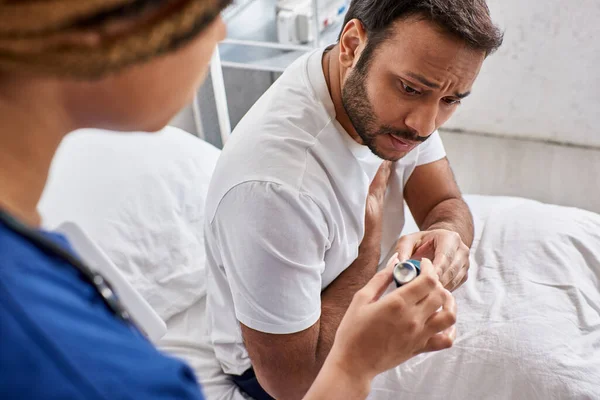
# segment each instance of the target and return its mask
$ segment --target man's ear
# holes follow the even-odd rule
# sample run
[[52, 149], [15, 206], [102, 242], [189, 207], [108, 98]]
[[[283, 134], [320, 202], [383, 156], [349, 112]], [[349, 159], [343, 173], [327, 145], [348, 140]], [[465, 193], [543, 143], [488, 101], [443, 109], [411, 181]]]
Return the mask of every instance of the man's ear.
[[339, 61], [342, 66], [346, 68], [350, 68], [354, 66], [358, 60], [366, 44], [367, 38], [367, 34], [362, 23], [357, 19], [352, 19], [345, 25], [340, 38], [340, 48]]

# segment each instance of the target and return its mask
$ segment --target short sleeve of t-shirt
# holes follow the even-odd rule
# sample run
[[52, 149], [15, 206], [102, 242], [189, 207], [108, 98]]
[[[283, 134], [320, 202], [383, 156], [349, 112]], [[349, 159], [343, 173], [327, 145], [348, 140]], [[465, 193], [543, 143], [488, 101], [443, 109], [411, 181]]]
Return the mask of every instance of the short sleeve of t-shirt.
[[418, 156], [416, 166], [424, 165], [440, 160], [446, 156], [446, 154], [444, 146], [438, 131], [436, 131], [421, 145], [417, 148], [419, 153], [418, 152]]
[[309, 196], [282, 185], [266, 182], [248, 182], [236, 186], [227, 193], [221, 201], [211, 225], [233, 298], [236, 317], [243, 324], [258, 331], [274, 334], [287, 334], [301, 331], [313, 325], [320, 317], [320, 296], [322, 288], [321, 275], [324, 269], [324, 255], [329, 243], [327, 225], [322, 211]]

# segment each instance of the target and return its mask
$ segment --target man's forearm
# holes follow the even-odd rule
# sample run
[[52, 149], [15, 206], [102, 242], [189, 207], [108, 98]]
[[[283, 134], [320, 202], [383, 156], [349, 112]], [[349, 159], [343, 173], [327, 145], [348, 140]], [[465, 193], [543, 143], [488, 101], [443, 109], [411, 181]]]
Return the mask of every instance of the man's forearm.
[[473, 218], [467, 204], [461, 199], [456, 198], [443, 201], [433, 208], [426, 217], [420, 229], [425, 230], [444, 229], [456, 232], [461, 236], [463, 243], [469, 247], [472, 245], [474, 236]]
[[317, 359], [321, 366], [333, 346], [335, 335], [340, 323], [350, 304], [355, 293], [362, 288], [376, 274], [379, 261], [380, 253], [380, 239], [376, 237], [372, 243], [362, 243], [359, 252], [358, 258], [328, 286], [321, 296], [321, 308], [320, 329], [317, 350]]
[[[302, 354], [302, 368], [294, 370], [293, 384], [286, 383], [284, 390], [278, 391], [271, 386], [272, 396], [286, 400], [303, 398], [322, 368], [333, 346], [337, 330], [356, 292], [365, 286], [376, 273], [380, 254], [379, 245], [364, 249], [364, 242], [360, 247], [358, 258], [327, 287], [321, 295], [321, 316], [318, 323], [318, 333], [315, 333], [312, 349], [305, 349], [309, 352]], [[318, 399], [327, 397], [314, 397], [318, 392], [313, 391], [309, 399]], [[320, 385], [326, 384], [322, 376]], [[376, 246], [377, 250], [369, 251]], [[310, 351], [314, 351], [311, 358]], [[263, 381], [263, 385], [267, 382]]]
[[[363, 238], [359, 246], [357, 259], [338, 276], [321, 294], [321, 314], [318, 322], [308, 329], [295, 335], [300, 339], [302, 349], [298, 352], [294, 352], [299, 358], [290, 372], [286, 374], [292, 381], [281, 379], [281, 369], [273, 372], [273, 393], [277, 392], [275, 397], [283, 399], [299, 399], [304, 396], [317, 376], [332, 348], [338, 328], [356, 293], [366, 285], [376, 273], [381, 252], [381, 243], [383, 219], [383, 206], [391, 169], [391, 163], [383, 162], [369, 188], [366, 200]], [[284, 370], [290, 371], [289, 367]]]

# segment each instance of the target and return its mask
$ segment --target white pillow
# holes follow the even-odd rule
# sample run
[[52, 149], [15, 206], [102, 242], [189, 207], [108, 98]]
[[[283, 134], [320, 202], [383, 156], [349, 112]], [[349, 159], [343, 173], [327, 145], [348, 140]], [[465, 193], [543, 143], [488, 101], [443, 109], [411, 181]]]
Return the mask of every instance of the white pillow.
[[179, 129], [169, 127], [158, 133], [118, 133], [96, 130], [82, 130], [71, 134], [62, 143], [52, 165], [49, 181], [39, 207], [46, 228], [52, 229], [65, 221], [72, 221], [81, 227], [121, 270], [127, 279], [160, 315], [165, 320], [189, 307], [205, 295], [203, 223], [205, 196], [219, 153], [218, 149]]

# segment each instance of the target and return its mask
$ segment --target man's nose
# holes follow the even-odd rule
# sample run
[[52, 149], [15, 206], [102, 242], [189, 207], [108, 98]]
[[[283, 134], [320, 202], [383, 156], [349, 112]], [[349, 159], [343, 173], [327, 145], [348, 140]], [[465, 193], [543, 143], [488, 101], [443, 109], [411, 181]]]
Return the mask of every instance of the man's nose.
[[436, 130], [436, 122], [438, 111], [438, 105], [437, 104], [422, 104], [415, 107], [407, 116], [405, 120], [405, 125], [419, 135], [420, 137], [425, 138], [431, 135]]

